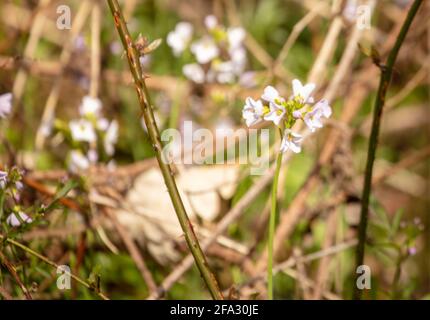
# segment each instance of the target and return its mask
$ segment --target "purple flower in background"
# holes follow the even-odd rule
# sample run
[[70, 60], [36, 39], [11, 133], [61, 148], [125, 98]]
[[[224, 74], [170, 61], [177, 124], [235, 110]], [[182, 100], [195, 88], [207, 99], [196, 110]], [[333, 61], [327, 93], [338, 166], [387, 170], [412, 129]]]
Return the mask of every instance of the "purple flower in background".
[[[20, 221], [22, 221], [25, 223], [32, 223], [33, 221], [29, 216], [24, 213], [25, 212], [20, 211], [19, 213], [12, 213], [8, 216], [6, 220], [7, 224], [8, 224], [13, 227], [17, 227], [21, 226], [22, 222]], [[19, 215], [19, 219], [18, 217]]]
[[409, 247], [408, 250], [409, 255], [413, 256], [416, 255], [417, 251], [417, 248], [415, 247]]
[[0, 188], [3, 189], [4, 189], [7, 183], [7, 176], [8, 176], [7, 172], [3, 171], [0, 170]]

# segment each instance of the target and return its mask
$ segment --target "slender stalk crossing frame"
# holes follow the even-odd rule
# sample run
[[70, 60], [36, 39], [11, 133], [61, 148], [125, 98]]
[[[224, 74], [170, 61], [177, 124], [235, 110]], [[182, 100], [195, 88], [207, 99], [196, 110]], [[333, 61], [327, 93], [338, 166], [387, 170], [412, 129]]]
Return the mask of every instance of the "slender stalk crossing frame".
[[[10, 238], [8, 238], [0, 234], [0, 240], [8, 243], [23, 250], [24, 251], [36, 257], [44, 262], [49, 265], [50, 265], [55, 268], [58, 269], [59, 265], [58, 265], [54, 262], [50, 260], [46, 257], [42, 255], [28, 247], [22, 244], [21, 243]], [[101, 299], [105, 300], [109, 300], [109, 298], [104, 294], [100, 291], [95, 288], [90, 284], [86, 281], [82, 279], [74, 274], [65, 270], [64, 269], [64, 273], [68, 275], [77, 282], [84, 286], [98, 295]]]
[[[271, 207], [269, 224], [268, 245], [268, 254], [267, 277], [267, 281], [268, 299], [273, 301], [273, 247], [275, 228], [276, 223], [277, 201], [277, 194], [279, 177], [282, 160], [283, 152], [280, 151], [277, 156], [273, 182], [271, 194]], [[281, 136], [282, 139], [282, 133]]]
[[145, 123], [164, 179], [178, 219], [185, 236], [186, 241], [202, 277], [208, 288], [213, 299], [222, 300], [223, 296], [220, 290], [216, 279], [212, 273], [207, 263], [206, 258], [201, 248], [185, 209], [176, 185], [170, 166], [163, 161], [162, 148], [159, 131], [156, 124], [148, 91], [145, 83], [144, 78], [139, 60], [139, 56], [129, 32], [120, 7], [117, 0], [107, 0], [109, 6], [113, 17], [115, 25], [126, 53], [129, 65], [134, 81], [135, 87], [143, 114]]
[[[411, 6], [395, 43], [387, 59], [386, 65], [381, 66], [381, 74], [379, 86], [375, 102], [373, 113], [373, 118], [368, 149], [364, 183], [361, 202], [361, 210], [358, 234], [358, 244], [356, 254], [356, 267], [363, 265], [364, 259], [367, 226], [368, 222], [369, 200], [371, 191], [373, 168], [378, 141], [380, 124], [387, 91], [392, 78], [393, 68], [399, 51], [403, 43], [407, 33], [418, 10], [423, 1], [421, 0], [415, 0]], [[354, 281], [354, 299], [360, 300], [362, 296], [362, 290], [358, 289]]]

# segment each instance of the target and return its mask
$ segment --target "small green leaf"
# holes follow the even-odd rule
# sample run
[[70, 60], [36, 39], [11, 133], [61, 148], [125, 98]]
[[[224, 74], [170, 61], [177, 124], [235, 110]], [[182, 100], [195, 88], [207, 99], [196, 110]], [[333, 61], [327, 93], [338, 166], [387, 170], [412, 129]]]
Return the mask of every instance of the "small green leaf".
[[54, 199], [52, 201], [44, 210], [44, 212], [48, 212], [52, 210], [60, 199], [64, 198], [70, 191], [71, 190], [77, 186], [78, 184], [76, 181], [72, 180], [70, 180], [54, 195]]

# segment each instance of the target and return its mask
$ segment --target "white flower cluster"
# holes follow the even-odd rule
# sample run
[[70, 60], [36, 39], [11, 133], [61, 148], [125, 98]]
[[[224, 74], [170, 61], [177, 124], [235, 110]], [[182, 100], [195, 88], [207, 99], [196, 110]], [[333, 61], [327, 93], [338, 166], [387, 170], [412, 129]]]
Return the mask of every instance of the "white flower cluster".
[[89, 96], [85, 96], [79, 108], [81, 118], [77, 120], [73, 120], [69, 122], [70, 133], [72, 140], [78, 144], [80, 148], [77, 148], [69, 152], [69, 168], [72, 172], [76, 172], [87, 169], [92, 163], [96, 163], [99, 159], [100, 152], [104, 153], [105, 156], [112, 157], [115, 151], [115, 147], [118, 137], [118, 124], [116, 120], [110, 121], [103, 117], [101, 112], [102, 104], [100, 100]]
[[322, 118], [327, 118], [331, 116], [332, 111], [327, 100], [323, 99], [315, 103], [312, 95], [315, 85], [311, 83], [304, 85], [296, 79], [292, 81], [293, 93], [288, 100], [280, 96], [277, 90], [271, 86], [266, 87], [260, 100], [255, 100], [249, 97], [246, 100], [242, 113], [248, 127], [256, 124], [262, 121], [272, 121], [277, 126], [283, 129], [283, 138], [281, 144], [281, 151], [285, 153], [288, 149], [298, 154], [301, 150], [301, 142], [303, 138], [300, 134], [293, 132], [291, 129], [297, 120], [302, 119], [312, 133], [317, 129], [323, 127]]
[[192, 41], [193, 35], [193, 26], [187, 22], [182, 22], [178, 23], [173, 31], [168, 34], [167, 39], [167, 44], [172, 48], [174, 56], [179, 56], [189, 49], [195, 59], [194, 63], [187, 64], [183, 66], [183, 74], [189, 79], [198, 84], [216, 82], [225, 84], [229, 83], [233, 83], [246, 73], [244, 73], [247, 60], [246, 51], [243, 44], [246, 34], [245, 29], [237, 27], [226, 28], [219, 24], [215, 16], [211, 15], [205, 18], [206, 33], [202, 37]]

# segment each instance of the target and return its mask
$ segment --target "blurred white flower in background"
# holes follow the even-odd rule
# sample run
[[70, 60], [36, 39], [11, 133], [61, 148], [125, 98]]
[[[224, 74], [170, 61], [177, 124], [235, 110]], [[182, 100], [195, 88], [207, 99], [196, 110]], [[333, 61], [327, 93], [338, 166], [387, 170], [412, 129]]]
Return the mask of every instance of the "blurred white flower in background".
[[207, 29], [210, 30], [214, 29], [218, 26], [218, 22], [217, 18], [213, 15], [209, 15], [205, 17], [204, 23]]
[[106, 153], [111, 157], [114, 153], [115, 149], [114, 147], [118, 139], [118, 125], [117, 121], [113, 120], [110, 124], [106, 132], [104, 139], [104, 146]]
[[[245, 70], [247, 62], [247, 58], [244, 43], [246, 32], [243, 28], [237, 27], [226, 28], [218, 22], [217, 18], [213, 15], [207, 15], [204, 20], [204, 24], [206, 28], [206, 32], [200, 37], [191, 42], [190, 50], [196, 62], [186, 64], [183, 68], [183, 73], [185, 77], [198, 84], [215, 82], [223, 84], [232, 84], [238, 81]], [[187, 49], [187, 44], [192, 40], [188, 37], [186, 41], [182, 41], [183, 37], [180, 37], [178, 27], [185, 22], [181, 22], [176, 26], [175, 30], [169, 33], [167, 38], [167, 42], [172, 49], [175, 56], [178, 56]], [[191, 35], [191, 32], [186, 35]]]
[[239, 81], [239, 84], [244, 87], [247, 88], [251, 88], [256, 86], [257, 85], [256, 76], [256, 72], [252, 71], [248, 71], [241, 74]]
[[92, 164], [96, 164], [100, 162], [108, 163], [115, 152], [115, 146], [118, 140], [119, 130], [119, 123], [115, 120], [110, 121], [102, 115], [102, 103], [100, 99], [89, 96], [84, 96], [79, 107], [79, 113], [81, 117], [75, 120], [71, 120], [66, 124], [62, 121], [58, 119], [54, 122], [56, 128], [62, 133], [69, 133], [72, 139], [71, 146], [72, 150], [68, 153], [67, 164], [70, 171], [75, 173], [87, 169]]
[[185, 22], [181, 22], [176, 25], [175, 30], [168, 34], [167, 39], [167, 43], [173, 50], [174, 56], [179, 56], [187, 47], [192, 37], [193, 30], [193, 26], [189, 23]]
[[28, 215], [21, 211], [17, 213], [12, 213], [7, 217], [6, 222], [9, 225], [13, 227], [17, 227], [21, 226], [22, 222], [25, 223], [32, 223], [33, 221]]
[[90, 163], [95, 163], [97, 162], [99, 157], [98, 158], [98, 154], [96, 150], [92, 149], [90, 149], [87, 154], [87, 157]]
[[199, 84], [204, 83], [205, 79], [205, 73], [203, 69], [199, 64], [195, 63], [191, 64], [187, 64], [183, 66], [183, 72], [186, 77], [194, 82]]
[[101, 118], [97, 119], [97, 121], [96, 125], [98, 130], [105, 131], [108, 129], [109, 125], [109, 120], [105, 118]]
[[88, 158], [84, 156], [80, 150], [72, 150], [69, 154], [69, 170], [74, 173], [78, 173], [79, 171], [88, 169], [90, 165], [90, 162]]
[[195, 56], [198, 63], [202, 64], [206, 64], [219, 55], [219, 50], [214, 41], [211, 37], [206, 36], [195, 42], [191, 44], [191, 51]]
[[82, 141], [92, 143], [96, 141], [96, 134], [93, 126], [91, 122], [87, 120], [83, 119], [78, 119], [80, 120], [74, 120], [70, 121], [69, 125], [71, 132], [71, 133], [73, 140], [78, 141]]
[[242, 47], [244, 41], [246, 36], [246, 33], [244, 29], [240, 27], [232, 27], [234, 28], [229, 28], [227, 31], [227, 36], [230, 48], [231, 49], [239, 48]]
[[216, 61], [218, 62], [213, 62], [212, 65], [211, 72], [212, 70], [214, 76], [216, 76], [216, 80], [220, 83], [230, 83], [234, 82], [235, 78], [234, 67], [233, 63], [230, 61], [222, 62]]
[[84, 96], [80, 106], [79, 107], [79, 112], [81, 116], [92, 115], [96, 116], [96, 117], [100, 116], [100, 113], [102, 106], [100, 99], [91, 97], [92, 96]]
[[9, 115], [12, 109], [12, 93], [7, 93], [0, 95], [0, 118], [4, 118], [8, 115]]

